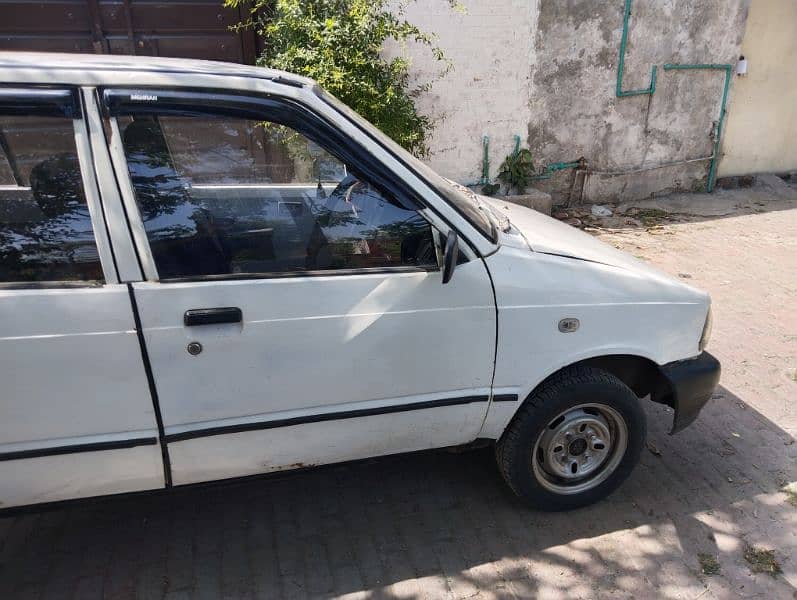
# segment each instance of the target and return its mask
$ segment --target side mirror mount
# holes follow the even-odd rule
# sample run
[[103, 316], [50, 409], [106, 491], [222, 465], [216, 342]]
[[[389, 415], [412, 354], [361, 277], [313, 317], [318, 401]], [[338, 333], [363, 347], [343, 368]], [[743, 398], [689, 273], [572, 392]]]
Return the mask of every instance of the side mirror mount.
[[442, 283], [445, 284], [451, 280], [458, 260], [458, 237], [456, 233], [453, 229], [450, 229], [447, 236], [445, 246], [443, 257], [442, 278]]

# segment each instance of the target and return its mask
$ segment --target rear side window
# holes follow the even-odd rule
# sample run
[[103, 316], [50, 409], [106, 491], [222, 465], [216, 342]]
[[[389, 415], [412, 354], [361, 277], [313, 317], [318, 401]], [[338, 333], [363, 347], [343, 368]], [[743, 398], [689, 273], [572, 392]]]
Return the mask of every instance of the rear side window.
[[0, 115], [0, 283], [52, 282], [101, 282], [103, 275], [83, 187], [76, 147], [73, 119], [43, 116]]

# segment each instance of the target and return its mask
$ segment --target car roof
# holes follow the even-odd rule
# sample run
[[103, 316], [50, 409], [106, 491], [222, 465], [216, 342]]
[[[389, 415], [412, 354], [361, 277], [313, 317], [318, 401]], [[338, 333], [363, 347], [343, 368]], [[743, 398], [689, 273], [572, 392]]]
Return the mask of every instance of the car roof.
[[120, 71], [159, 74], [223, 75], [264, 79], [297, 87], [311, 87], [316, 83], [308, 78], [275, 69], [216, 61], [160, 57], [66, 53], [45, 53], [0, 51], [0, 70], [18, 69], [44, 71], [77, 70], [84, 72]]

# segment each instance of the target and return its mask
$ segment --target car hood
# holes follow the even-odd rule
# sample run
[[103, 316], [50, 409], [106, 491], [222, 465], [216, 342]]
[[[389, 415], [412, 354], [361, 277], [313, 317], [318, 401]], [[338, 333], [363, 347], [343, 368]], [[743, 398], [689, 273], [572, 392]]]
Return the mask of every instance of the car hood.
[[601, 241], [587, 233], [534, 210], [507, 202], [500, 199], [481, 196], [479, 200], [495, 212], [497, 218], [505, 224], [507, 218], [512, 227], [503, 226], [500, 242], [516, 247], [526, 244], [532, 251], [589, 261], [662, 276], [661, 272], [654, 269], [644, 262]]

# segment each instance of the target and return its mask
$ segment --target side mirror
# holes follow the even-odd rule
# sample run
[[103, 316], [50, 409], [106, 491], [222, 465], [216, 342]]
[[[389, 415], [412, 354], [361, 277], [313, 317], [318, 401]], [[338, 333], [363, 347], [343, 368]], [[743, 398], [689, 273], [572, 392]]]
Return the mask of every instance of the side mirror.
[[447, 236], [445, 246], [443, 258], [442, 277], [442, 283], [445, 284], [451, 280], [458, 260], [458, 237], [456, 233], [453, 229], [450, 229]]

